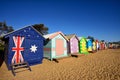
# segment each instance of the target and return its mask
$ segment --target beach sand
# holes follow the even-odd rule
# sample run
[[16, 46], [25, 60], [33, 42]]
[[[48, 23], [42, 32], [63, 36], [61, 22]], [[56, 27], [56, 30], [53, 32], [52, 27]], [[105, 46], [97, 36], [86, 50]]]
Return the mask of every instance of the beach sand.
[[5, 63], [3, 62], [2, 66], [0, 68], [0, 80], [120, 80], [120, 49], [108, 49], [106, 50], [101, 50], [95, 53], [91, 53], [87, 55], [81, 56], [77, 57], [79, 58], [72, 57], [64, 58], [59, 60], [59, 63], [53, 62], [55, 61], [50, 61], [46, 59], [44, 59], [42, 64], [38, 64], [38, 65], [31, 66], [32, 71], [26, 70], [16, 73], [16, 76], [12, 76], [14, 75], [10, 72], [12, 71], [8, 71]]

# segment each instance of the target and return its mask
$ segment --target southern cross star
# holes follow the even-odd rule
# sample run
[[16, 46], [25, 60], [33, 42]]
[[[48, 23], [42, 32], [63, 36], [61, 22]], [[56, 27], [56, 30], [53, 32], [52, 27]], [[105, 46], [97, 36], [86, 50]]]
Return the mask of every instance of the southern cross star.
[[30, 47], [31, 52], [34, 52], [34, 54], [37, 50], [37, 46], [35, 45], [31, 45], [31, 49]]

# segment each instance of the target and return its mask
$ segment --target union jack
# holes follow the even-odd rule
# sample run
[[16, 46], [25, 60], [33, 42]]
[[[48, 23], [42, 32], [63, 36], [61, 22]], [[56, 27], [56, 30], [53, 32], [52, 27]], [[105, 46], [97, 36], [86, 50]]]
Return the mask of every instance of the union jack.
[[23, 43], [24, 37], [17, 36], [13, 36], [13, 40], [15, 45], [16, 46], [12, 48], [12, 51], [15, 51], [15, 53], [12, 59], [12, 64], [17, 63], [23, 62], [24, 61], [23, 57], [21, 53], [21, 51], [24, 51], [24, 47], [21, 47], [22, 43]]

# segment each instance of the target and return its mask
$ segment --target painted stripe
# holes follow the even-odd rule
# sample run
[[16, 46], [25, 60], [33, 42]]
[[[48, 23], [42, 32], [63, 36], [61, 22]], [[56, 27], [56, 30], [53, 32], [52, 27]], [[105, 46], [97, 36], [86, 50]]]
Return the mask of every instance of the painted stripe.
[[[55, 51], [56, 51], [56, 48], [51, 48], [53, 49], [49, 48], [44, 48], [44, 51], [52, 51], [50, 50]], [[67, 48], [64, 48], [64, 50], [67, 50]]]
[[51, 48], [44, 48], [44, 51], [51, 51]]
[[[56, 51], [56, 48], [52, 48], [52, 51]], [[67, 48], [62, 48], [65, 50], [67, 50]]]

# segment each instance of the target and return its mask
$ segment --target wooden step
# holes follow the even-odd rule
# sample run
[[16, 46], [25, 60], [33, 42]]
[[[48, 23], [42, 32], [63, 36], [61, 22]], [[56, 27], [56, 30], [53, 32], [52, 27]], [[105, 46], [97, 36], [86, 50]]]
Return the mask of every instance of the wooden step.
[[13, 66], [14, 69], [24, 68], [25, 66], [27, 69], [27, 65], [23, 65], [19, 66], [15, 66], [17, 67]]
[[[14, 73], [18, 73], [15, 71], [19, 69], [25, 68], [31, 71], [31, 69], [28, 63], [26, 62], [21, 62], [23, 63], [11, 64], [11, 69], [14, 76], [17, 75]], [[20, 71], [19, 70], [19, 72], [20, 72]]]
[[11, 64], [14, 66], [22, 65], [26, 64], [26, 62], [23, 62], [19, 63]]

